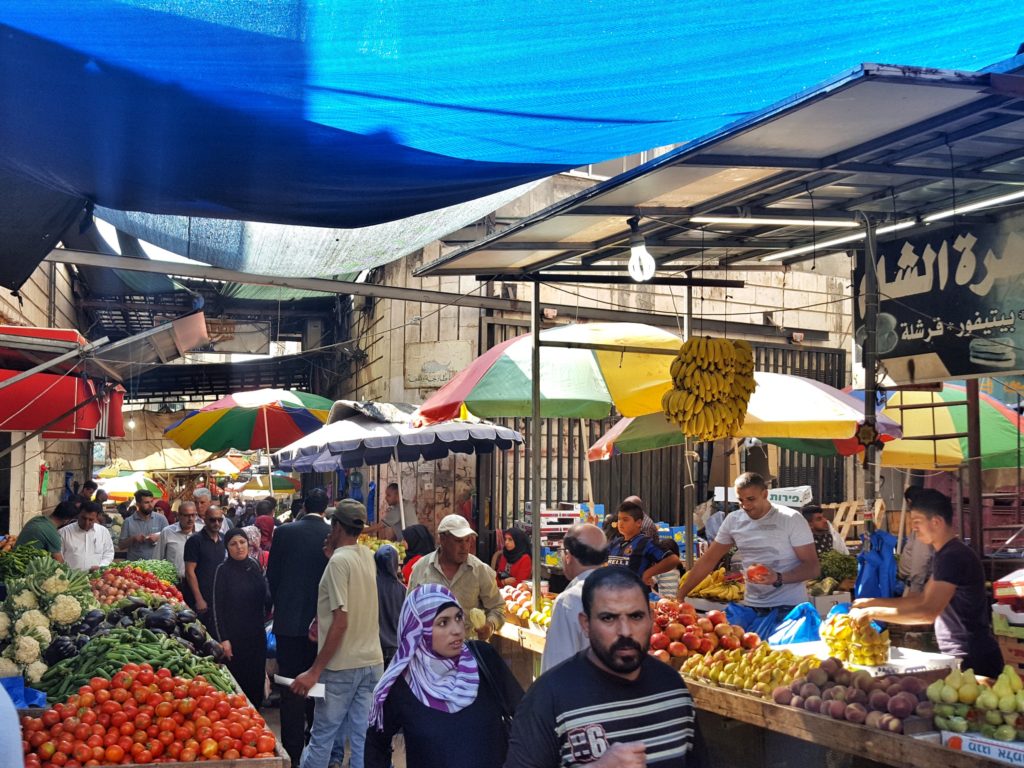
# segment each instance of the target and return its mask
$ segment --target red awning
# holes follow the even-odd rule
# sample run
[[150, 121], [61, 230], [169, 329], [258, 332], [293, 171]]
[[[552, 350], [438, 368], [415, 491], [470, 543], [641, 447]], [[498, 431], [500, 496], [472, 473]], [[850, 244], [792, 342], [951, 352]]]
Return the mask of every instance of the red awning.
[[[90, 439], [92, 431], [102, 426], [108, 436], [123, 436], [121, 413], [123, 389], [117, 387], [97, 397], [97, 385], [90, 380], [72, 375], [38, 373], [0, 390], [0, 431], [34, 431], [42, 428], [59, 417], [55, 423], [48, 426], [43, 437], [47, 439]], [[0, 368], [0, 383], [13, 377], [19, 372]]]

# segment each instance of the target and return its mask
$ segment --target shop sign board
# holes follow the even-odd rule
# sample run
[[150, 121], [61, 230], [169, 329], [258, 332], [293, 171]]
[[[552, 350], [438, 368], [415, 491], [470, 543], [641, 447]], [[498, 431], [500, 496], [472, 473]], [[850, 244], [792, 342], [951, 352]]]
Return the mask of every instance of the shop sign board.
[[[876, 265], [879, 293], [879, 310], [876, 340], [879, 357], [888, 376], [899, 383], [928, 383], [952, 379], [1004, 375], [1024, 370], [1024, 235], [1017, 217], [1016, 224], [1006, 219], [997, 222], [961, 223], [942, 226], [908, 237], [880, 238]], [[861, 259], [855, 272], [855, 313], [857, 342], [862, 343], [866, 335], [863, 321], [865, 273]]]

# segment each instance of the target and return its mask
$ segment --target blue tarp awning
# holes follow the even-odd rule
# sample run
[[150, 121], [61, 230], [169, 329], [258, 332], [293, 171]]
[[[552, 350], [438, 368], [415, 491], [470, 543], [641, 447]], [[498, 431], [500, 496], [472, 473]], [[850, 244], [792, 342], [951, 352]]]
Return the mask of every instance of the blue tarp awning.
[[[332, 227], [362, 227], [471, 200], [575, 166], [691, 139], [863, 60], [902, 61], [970, 71], [1014, 52], [1023, 35], [1017, 5], [996, 0], [961, 3], [951, 25], [949, 8], [926, 0], [868, 0], [840, 7], [811, 0], [651, 3], [638, 8], [607, 0], [453, 2], [449, 0], [283, 0], [271, 3], [227, 3], [222, 0], [76, 0], [7, 0], [0, 12], [0, 172], [67, 197], [47, 204], [56, 225], [87, 202], [126, 211]], [[0, 203], [22, 194], [13, 182]], [[13, 226], [3, 215], [0, 230]]]

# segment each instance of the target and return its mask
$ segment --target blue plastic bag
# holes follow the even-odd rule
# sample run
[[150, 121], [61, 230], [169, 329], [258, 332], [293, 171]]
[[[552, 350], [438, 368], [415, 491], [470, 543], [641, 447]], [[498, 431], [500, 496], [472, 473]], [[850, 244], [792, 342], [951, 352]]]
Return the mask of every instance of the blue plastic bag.
[[896, 537], [884, 531], [874, 531], [868, 541], [868, 545], [858, 556], [858, 573], [854, 593], [855, 598], [891, 598], [901, 596], [904, 584], [898, 580], [895, 553]]
[[46, 707], [46, 695], [42, 692], [26, 686], [21, 676], [0, 678], [0, 683], [6, 691], [17, 709], [23, 709], [33, 707]]
[[774, 645], [809, 642], [815, 642], [820, 640], [820, 631], [821, 619], [815, 607], [809, 602], [805, 602], [796, 606], [785, 616], [776, 629], [767, 639], [768, 644]]
[[774, 632], [780, 621], [778, 609], [774, 608], [762, 613], [755, 609], [738, 603], [729, 603], [725, 609], [727, 620], [730, 624], [741, 626], [745, 631], [754, 632], [764, 639]]
[[273, 627], [272, 622], [265, 625], [266, 643], [266, 658], [271, 659], [276, 658], [276, 649], [277, 651], [276, 637], [273, 631]]

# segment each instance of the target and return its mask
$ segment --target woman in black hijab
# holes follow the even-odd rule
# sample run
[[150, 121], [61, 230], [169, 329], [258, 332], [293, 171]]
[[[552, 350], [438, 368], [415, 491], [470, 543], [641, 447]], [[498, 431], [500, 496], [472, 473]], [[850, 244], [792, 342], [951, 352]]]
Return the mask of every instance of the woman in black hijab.
[[435, 547], [434, 539], [427, 527], [421, 523], [403, 528], [403, 539], [406, 546], [406, 559], [402, 567], [403, 580], [408, 584], [412, 569], [416, 562], [422, 557], [434, 551]]
[[223, 646], [227, 659], [227, 666], [254, 707], [260, 708], [264, 697], [266, 654], [266, 639], [264, 622], [271, 605], [271, 598], [268, 585], [259, 564], [249, 556], [249, 541], [245, 530], [235, 527], [224, 536], [228, 557], [217, 568], [214, 575], [212, 603], [210, 607], [210, 632]]
[[402, 606], [406, 596], [406, 589], [400, 578], [399, 569], [398, 553], [394, 546], [385, 543], [374, 554], [379, 607], [379, 629], [381, 646], [386, 668], [398, 650], [398, 624]]
[[528, 535], [521, 529], [512, 527], [504, 533], [504, 546], [498, 559], [496, 569], [498, 586], [513, 585], [531, 579], [532, 560], [529, 553], [531, 544]]

